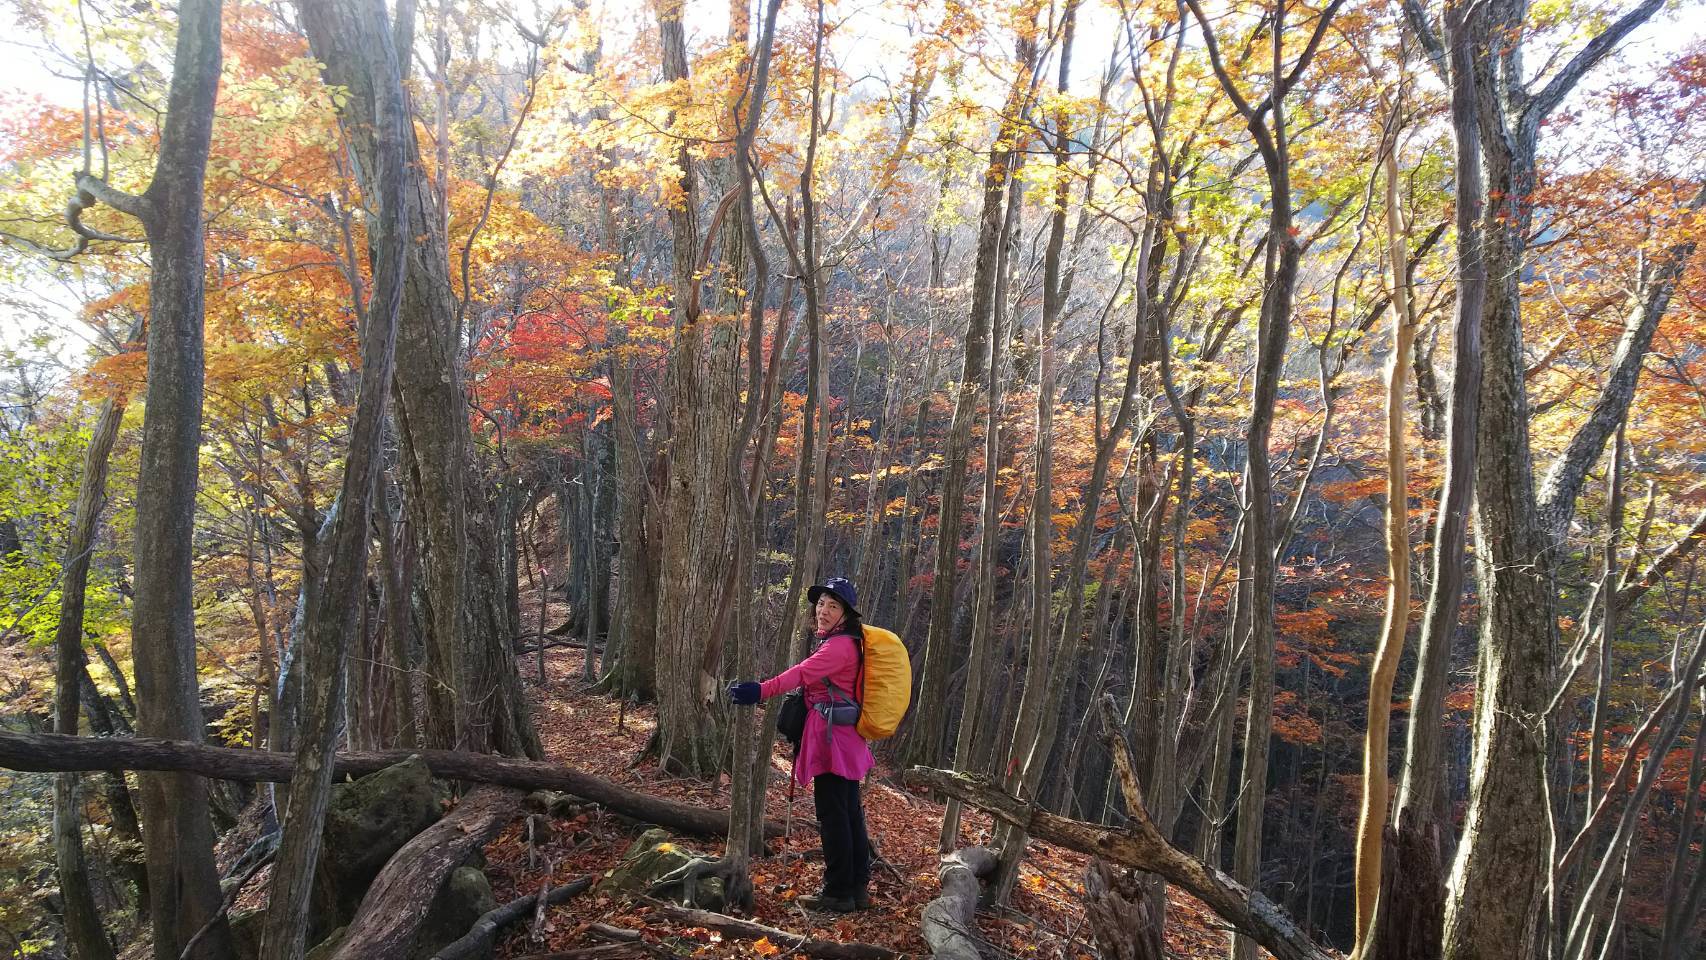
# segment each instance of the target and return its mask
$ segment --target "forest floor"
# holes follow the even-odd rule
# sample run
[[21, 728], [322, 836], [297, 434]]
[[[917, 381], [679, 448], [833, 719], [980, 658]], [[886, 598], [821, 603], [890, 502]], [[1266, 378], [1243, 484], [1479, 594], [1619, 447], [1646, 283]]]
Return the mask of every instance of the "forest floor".
[[[872, 872], [872, 909], [842, 917], [807, 913], [794, 901], [819, 889], [822, 867], [809, 788], [795, 790], [792, 831], [780, 854], [753, 861], [756, 906], [749, 919], [794, 933], [829, 940], [877, 944], [910, 958], [929, 954], [920, 933], [921, 908], [938, 894], [936, 847], [944, 807], [900, 788], [881, 752], [864, 794], [869, 831], [883, 861]], [[663, 777], [654, 761], [635, 762], [654, 727], [654, 711], [584, 692], [580, 651], [560, 648], [547, 651], [543, 687], [533, 654], [520, 663], [536, 707], [535, 719], [549, 758], [655, 795], [720, 807], [728, 804], [728, 783]], [[1032, 844], [1008, 912], [978, 916], [986, 957], [1086, 960], [1097, 955], [1082, 904], [1085, 857], [1044, 844]], [[594, 923], [641, 931], [646, 939], [683, 955], [712, 958], [789, 955], [791, 944], [736, 940], [704, 928], [686, 927], [646, 904], [588, 891], [546, 911], [541, 922], [522, 922], [503, 935], [497, 956], [509, 958], [585, 947], [599, 941], [588, 932]], [[612, 869], [641, 828], [617, 818], [594, 812], [556, 823], [547, 842], [529, 845], [525, 821], [517, 821], [487, 847], [487, 871], [499, 903]], [[1167, 937], [1170, 955], [1187, 958], [1222, 955], [1225, 941], [1212, 915], [1201, 904], [1174, 891], [1169, 907]], [[772, 754], [773, 775], [767, 799], [768, 817], [781, 822], [788, 813], [789, 756], [781, 745]], [[962, 823], [962, 845], [987, 842], [991, 825], [988, 816], [969, 810]], [[721, 843], [680, 837], [682, 847], [711, 857], [721, 854]]]

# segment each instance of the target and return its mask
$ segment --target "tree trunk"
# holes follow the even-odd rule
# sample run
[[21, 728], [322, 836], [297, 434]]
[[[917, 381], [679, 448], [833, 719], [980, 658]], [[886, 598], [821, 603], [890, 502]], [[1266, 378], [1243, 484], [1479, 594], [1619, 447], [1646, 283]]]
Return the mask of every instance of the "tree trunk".
[[[759, 656], [754, 611], [756, 560], [760, 554], [763, 505], [763, 450], [769, 443], [768, 431], [760, 432], [765, 374], [763, 367], [763, 331], [770, 267], [758, 230], [754, 198], [755, 164], [751, 151], [768, 86], [776, 20], [781, 0], [767, 0], [756, 52], [749, 62], [751, 95], [734, 103], [731, 113], [738, 130], [734, 168], [738, 200], [736, 227], [742, 232], [741, 247], [750, 256], [751, 276], [746, 281], [746, 372], [739, 424], [729, 449], [730, 509], [736, 520], [730, 578], [734, 610], [729, 658], [737, 677], [757, 676]], [[731, 725], [732, 757], [729, 828], [720, 865], [727, 903], [740, 910], [750, 910], [754, 899], [749, 860], [762, 846], [764, 800], [770, 778], [770, 747], [779, 700], [762, 710], [736, 715]], [[741, 2], [742, 11], [730, 21], [739, 20], [737, 43], [745, 43], [747, 15]], [[745, 454], [757, 438], [750, 470], [743, 470]]]
[[[1097, 423], [1095, 454], [1074, 527], [1072, 554], [1057, 579], [1065, 613], [1058, 633], [1032, 638], [1029, 673], [1014, 726], [1015, 737], [1009, 751], [1007, 788], [1027, 797], [1037, 789], [1055, 745], [1059, 718], [1058, 703], [1071, 667], [1076, 664], [1084, 626], [1085, 590], [1090, 554], [1101, 503], [1115, 452], [1135, 418], [1143, 346], [1147, 335], [1151, 286], [1147, 279], [1160, 233], [1155, 218], [1147, 219], [1134, 255], [1140, 268], [1134, 286], [1136, 300], [1131, 339], [1125, 355], [1127, 362], [1115, 414], [1104, 434]], [[1003, 827], [997, 840], [1002, 852], [1002, 870], [997, 883], [998, 895], [1004, 900], [1014, 885], [1026, 841], [1023, 835]], [[1156, 197], [1158, 161], [1151, 161], [1148, 199], [1153, 209], [1161, 206]]]
[[308, 912], [331, 791], [333, 759], [345, 695], [345, 669], [350, 639], [358, 632], [366, 605], [370, 517], [381, 467], [386, 394], [390, 387], [398, 318], [408, 266], [409, 238], [404, 200], [404, 170], [412, 129], [405, 105], [398, 52], [393, 47], [382, 0], [301, 0], [300, 8], [306, 30], [320, 41], [317, 55], [328, 59], [327, 40], [372, 38], [376, 45], [340, 53], [366, 74], [359, 90], [373, 99], [354, 115], [372, 119], [378, 166], [364, 195], [370, 215], [367, 232], [374, 290], [365, 305], [359, 283], [351, 287], [361, 338], [361, 379], [328, 549], [324, 583], [307, 618], [302, 715], [287, 809], [262, 938], [261, 955], [266, 960], [297, 960], [302, 954], [309, 924]]
[[[656, 625], [657, 555], [652, 545], [657, 537], [647, 460], [639, 434], [633, 364], [620, 358], [612, 362], [614, 444], [618, 511], [618, 576], [620, 580], [616, 625], [620, 650], [614, 665], [605, 660], [610, 693], [637, 701], [650, 701], [656, 697]], [[612, 336], [613, 350], [627, 341], [625, 328], [618, 326]]]
[[939, 307], [934, 293], [943, 285], [940, 258], [932, 254], [931, 301], [928, 307], [924, 368], [919, 382], [917, 407], [911, 432], [912, 450], [909, 461], [898, 535], [900, 545], [894, 572], [893, 605], [883, 605], [881, 593], [875, 609], [888, 611], [889, 622], [896, 625], [903, 639], [911, 637], [915, 604], [911, 585], [920, 541], [923, 535], [923, 514], [920, 467], [924, 460], [924, 445], [930, 420], [931, 398], [940, 357], [935, 345]]
[[[1159, 874], [1193, 895], [1238, 930], [1253, 938], [1280, 960], [1329, 960], [1331, 955], [1307, 937], [1292, 918], [1258, 891], [1249, 890], [1218, 870], [1169, 845], [1143, 813], [1137, 812], [1126, 829], [1116, 830], [1055, 815], [1011, 796], [979, 776], [915, 767], [905, 775], [908, 783], [956, 796], [1036, 838], [1112, 862]], [[1140, 796], [1130, 806], [1135, 812], [1143, 809]], [[1129, 756], [1125, 773], [1129, 775]]]
[[1116, 870], [1103, 859], [1091, 859], [1085, 873], [1085, 891], [1087, 922], [1094, 934], [1100, 956], [1106, 960], [1164, 960], [1166, 953], [1162, 936], [1162, 917], [1155, 915], [1151, 899], [1139, 873], [1133, 869]]
[[[118, 857], [120, 868], [136, 889], [136, 905], [139, 916], [148, 913], [150, 900], [147, 867], [143, 857], [143, 841], [138, 813], [130, 790], [122, 774], [109, 771], [101, 779], [100, 789], [115, 832], [129, 849]], [[83, 706], [94, 735], [105, 737], [130, 734], [131, 730], [113, 705], [96, 690], [88, 672], [84, 670], [79, 680]], [[97, 643], [97, 651], [105, 650]]]
[[985, 379], [998, 276], [1001, 230], [1005, 218], [1006, 194], [1019, 163], [1017, 149], [1022, 119], [1029, 109], [1028, 77], [1036, 52], [1034, 40], [1022, 37], [1017, 44], [1021, 68], [1010, 85], [1001, 115], [1002, 123], [982, 175], [982, 194], [964, 358], [956, 392], [955, 407], [943, 456], [945, 471], [941, 494], [928, 630], [916, 698], [928, 707], [914, 712], [901, 755], [904, 763], [934, 765], [941, 753], [947, 718], [944, 710], [954, 637], [954, 599], [963, 516], [965, 475], [980, 383]]
[[[394, 376], [395, 417], [404, 455], [404, 479], [410, 524], [420, 535], [422, 588], [431, 608], [426, 623], [426, 742], [432, 745], [537, 757], [542, 755], [511, 651], [513, 635], [497, 580], [497, 541], [486, 505], [487, 494], [471, 479], [472, 438], [457, 351], [463, 330], [449, 275], [448, 241], [416, 143], [408, 136], [403, 205], [410, 242], [398, 324]], [[344, 106], [348, 141], [365, 195], [378, 195], [379, 150], [374, 95], [365, 74], [365, 60], [382, 42], [373, 32], [386, 26], [362, 22], [360, 36], [334, 37], [310, 29], [309, 44], [324, 64], [325, 82], [349, 90]], [[410, 19], [385, 32], [412, 35], [413, 5], [405, 5], [398, 15]], [[409, 61], [398, 63], [406, 81]]]
[[1433, 535], [1429, 596], [1418, 642], [1418, 658], [1397, 818], [1412, 821], [1421, 829], [1437, 826], [1444, 836], [1452, 828], [1446, 813], [1442, 728], [1451, 642], [1456, 631], [1463, 590], [1464, 560], [1478, 440], [1481, 367], [1481, 316], [1486, 295], [1487, 275], [1481, 251], [1481, 214], [1486, 197], [1479, 159], [1480, 135], [1475, 77], [1471, 66], [1478, 18], [1448, 7], [1446, 22], [1452, 67], [1452, 120], [1457, 172], [1456, 230], [1455, 372], [1449, 399], [1444, 479]]
[[1382, 831], [1386, 849], [1381, 861], [1382, 871], [1378, 908], [1374, 924], [1375, 936], [1363, 955], [1374, 960], [1438, 960], [1441, 948], [1440, 921], [1444, 908], [1443, 865], [1438, 832], [1432, 824], [1401, 823]]
[[1706, 710], [1703, 710], [1696, 729], [1687, 782], [1688, 789], [1681, 816], [1669, 874], [1665, 886], [1663, 924], [1657, 960], [1681, 960], [1697, 918], [1702, 897], [1706, 892], [1706, 858], [1697, 859], [1691, 872], [1688, 865], [1698, 829], [1695, 822], [1701, 804], [1702, 786], [1706, 781]]
[[[414, 543], [412, 527], [397, 524], [387, 498], [382, 495], [375, 505], [380, 551], [381, 592], [383, 607], [383, 628], [392, 698], [396, 701], [398, 710], [394, 741], [386, 746], [406, 748], [420, 744], [421, 732], [415, 706], [414, 618], [410, 598], [414, 585]], [[388, 475], [381, 482], [385, 488], [393, 485]]]
[[940, 896], [926, 904], [922, 912], [922, 935], [931, 950], [933, 960], [980, 960], [979, 940], [976, 934], [976, 914], [981, 894], [982, 880], [993, 874], [997, 860], [992, 852], [982, 847], [971, 847], [942, 857], [938, 871]]
[[[1520, 282], [1532, 220], [1538, 129], [1581, 78], [1662, 5], [1658, 0], [1647, 0], [1622, 15], [1547, 79], [1538, 94], [1526, 90], [1521, 41], [1528, 7], [1517, 0], [1498, 0], [1487, 8], [1485, 36], [1477, 36], [1472, 60], [1487, 196], [1494, 199], [1483, 212], [1483, 245], [1489, 285], [1483, 316], [1485, 366], [1480, 387], [1481, 417], [1476, 465], [1476, 526], [1482, 609], [1469, 807], [1453, 873], [1445, 924], [1445, 956], [1451, 960], [1526, 960], [1537, 953], [1546, 905], [1543, 887], [1550, 820], [1545, 795], [1547, 744], [1536, 724], [1551, 698], [1556, 634], [1554, 567], [1563, 527], [1573, 512], [1581, 481], [1631, 398], [1640, 364], [1621, 351], [1592, 416], [1548, 477], [1544, 502], [1537, 497], [1529, 446]], [[1644, 354], [1638, 325], [1628, 349]]]
[[[1481, 220], [1486, 194], [1480, 163], [1479, 105], [1472, 65], [1480, 14], [1449, 5], [1445, 15], [1451, 90], [1451, 114], [1456, 163], [1455, 371], [1448, 403], [1444, 479], [1434, 523], [1428, 597], [1420, 631], [1406, 747], [1389, 851], [1400, 860], [1382, 866], [1381, 877], [1401, 881], [1403, 889], [1383, 888], [1374, 955], [1384, 960], [1435, 960], [1443, 949], [1440, 935], [1444, 898], [1443, 859], [1451, 848], [1452, 821], [1447, 804], [1443, 734], [1451, 645], [1457, 630], [1463, 591], [1466, 541], [1478, 445], [1481, 368], [1481, 319], [1488, 287], [1482, 252]], [[1383, 932], [1391, 929], [1396, 939], [1388, 941]]]
[[[1267, 789], [1267, 767], [1273, 716], [1275, 537], [1273, 493], [1269, 462], [1269, 443], [1279, 380], [1283, 371], [1301, 250], [1294, 231], [1285, 99], [1291, 85], [1303, 73], [1340, 4], [1335, 0], [1317, 14], [1310, 41], [1289, 71], [1284, 67], [1285, 3], [1276, 3], [1271, 29], [1273, 89], [1265, 102], [1271, 121], [1246, 101], [1222, 62], [1218, 42], [1198, 0], [1186, 0], [1202, 31], [1216, 76], [1255, 139], [1267, 175], [1269, 212], [1264, 280], [1250, 412], [1245, 433], [1247, 519], [1240, 575], [1250, 587], [1239, 609], [1248, 611], [1251, 674], [1241, 771], [1233, 876], [1253, 887], [1258, 886], [1263, 820]], [[1255, 946], [1246, 938], [1234, 937], [1231, 954], [1234, 960], [1253, 960]]]
[[[668, 479], [662, 492], [661, 555], [658, 584], [659, 710], [653, 745], [663, 769], [695, 776], [712, 776], [722, 766], [722, 726], [710, 708], [714, 695], [715, 665], [719, 623], [706, 630], [705, 611], [725, 611], [721, 576], [732, 531], [729, 519], [729, 448], [732, 442], [734, 338], [732, 324], [702, 319], [700, 308], [700, 230], [698, 220], [699, 191], [688, 139], [680, 140], [676, 152], [679, 197], [670, 206], [674, 262], [674, 341], [666, 370], [664, 390], [668, 406]], [[683, 82], [689, 78], [681, 0], [656, 0], [655, 4], [663, 50], [663, 70], [666, 81]]]
[[[203, 398], [203, 287], [204, 283], [203, 188], [221, 60], [221, 0], [185, 0], [180, 7], [173, 73], [154, 178], [138, 201], [150, 247], [148, 379], [136, 504], [136, 563], [132, 632], [138, 705], [137, 727], [140, 734], [199, 742], [204, 734], [196, 669], [193, 541]], [[205, 781], [184, 773], [158, 773], [140, 777], [146, 858], [149, 868], [154, 956], [159, 960], [178, 960], [191, 938], [215, 917], [221, 902]], [[223, 958], [231, 952], [229, 932], [220, 920], [189, 954], [191, 958]]]
[[[967, 767], [984, 706], [984, 689], [991, 668], [987, 651], [994, 629], [997, 550], [1001, 534], [1001, 511], [998, 495], [1002, 409], [1002, 344], [1010, 335], [1006, 320], [1011, 264], [1016, 259], [1023, 185], [1015, 182], [1008, 189], [995, 279], [996, 293], [984, 390], [987, 400], [978, 547], [973, 573], [974, 608], [965, 667], [965, 688], [951, 761], [957, 765]], [[959, 846], [960, 805], [951, 799], [946, 806], [937, 848], [944, 855]], [[1049, 564], [1041, 564], [1046, 574]]]
[[1382, 877], [1381, 860], [1389, 800], [1389, 730], [1393, 688], [1409, 622], [1411, 597], [1405, 417], [1405, 376], [1416, 329], [1408, 282], [1408, 229], [1399, 205], [1396, 110], [1394, 106], [1392, 140], [1384, 158], [1386, 224], [1392, 291], [1393, 333], [1386, 374], [1386, 450], [1388, 464], [1384, 520], [1389, 573], [1384, 625], [1370, 672], [1368, 709], [1363, 754], [1363, 793], [1356, 837], [1356, 945], [1359, 956], [1368, 949]]
[[[128, 399], [122, 392], [108, 398], [101, 406], [85, 455], [80, 486], [61, 566], [59, 614], [56, 629], [55, 732], [71, 735], [78, 733], [82, 686], [87, 673], [83, 642], [86, 588], [97, 526], [104, 503], [109, 460]], [[81, 807], [78, 799], [79, 775], [65, 772], [55, 778], [53, 834], [68, 951], [73, 960], [109, 960], [115, 956], [94, 901], [81, 836]], [[143, 333], [139, 322], [126, 340], [133, 341]]]

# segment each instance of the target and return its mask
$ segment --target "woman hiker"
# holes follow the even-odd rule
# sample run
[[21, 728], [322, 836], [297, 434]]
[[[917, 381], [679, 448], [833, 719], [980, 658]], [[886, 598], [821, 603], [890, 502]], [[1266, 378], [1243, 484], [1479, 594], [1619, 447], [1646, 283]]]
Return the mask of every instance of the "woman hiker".
[[862, 667], [864, 637], [854, 584], [844, 578], [830, 578], [807, 593], [815, 615], [814, 650], [806, 659], [764, 682], [744, 681], [729, 685], [730, 701], [748, 706], [795, 689], [803, 689], [808, 711], [793, 775], [801, 786], [811, 783], [825, 860], [823, 888], [819, 896], [801, 898], [802, 907], [819, 911], [848, 912], [869, 908], [870, 849], [860, 793], [862, 780], [875, 762], [871, 751], [857, 731], [858, 705], [854, 697]]

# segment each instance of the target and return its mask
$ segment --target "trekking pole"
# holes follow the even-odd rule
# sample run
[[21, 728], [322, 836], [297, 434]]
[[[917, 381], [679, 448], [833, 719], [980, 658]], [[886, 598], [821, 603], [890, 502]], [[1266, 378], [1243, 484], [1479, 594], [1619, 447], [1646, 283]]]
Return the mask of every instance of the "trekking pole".
[[788, 791], [784, 822], [784, 853], [785, 855], [791, 843], [791, 826], [796, 785], [795, 770], [797, 763], [798, 752], [796, 749], [791, 760], [788, 778]]

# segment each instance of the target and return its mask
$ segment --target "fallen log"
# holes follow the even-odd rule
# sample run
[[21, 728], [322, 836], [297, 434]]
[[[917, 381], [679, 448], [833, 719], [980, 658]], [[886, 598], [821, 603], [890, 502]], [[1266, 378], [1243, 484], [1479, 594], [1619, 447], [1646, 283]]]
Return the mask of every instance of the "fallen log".
[[414, 938], [446, 876], [493, 837], [518, 813], [523, 794], [518, 790], [484, 786], [471, 791], [452, 812], [411, 839], [387, 863], [368, 890], [330, 960], [400, 960], [408, 954]]
[[[728, 835], [728, 810], [653, 797], [564, 765], [465, 752], [422, 750], [339, 753], [335, 759], [334, 778], [361, 777], [419, 754], [435, 777], [531, 790], [549, 789], [572, 794], [638, 821], [655, 824], [683, 833], [717, 839]], [[188, 742], [150, 738], [104, 738], [0, 731], [0, 768], [38, 772], [106, 770], [180, 771], [217, 779], [241, 781], [289, 782], [293, 765], [292, 755], [264, 751], [205, 746]], [[771, 822], [764, 827], [768, 839], [783, 835], [782, 824]]]
[[462, 960], [469, 957], [488, 955], [501, 929], [525, 916], [539, 906], [561, 903], [592, 886], [594, 878], [589, 876], [579, 878], [566, 884], [528, 896], [520, 897], [483, 914], [466, 934], [437, 952], [431, 960]]
[[981, 879], [992, 874], [998, 862], [994, 853], [982, 846], [963, 849], [942, 858], [939, 873], [941, 895], [927, 904], [922, 913], [922, 935], [931, 948], [934, 960], [980, 960], [979, 939], [976, 934], [975, 916], [981, 893]]
[[827, 960], [897, 960], [902, 955], [876, 944], [824, 940], [713, 912], [683, 907], [656, 900], [647, 900], [649, 904], [673, 918], [693, 926], [715, 930], [724, 936], [750, 941], [767, 940], [785, 953], [794, 952]]
[[916, 766], [903, 776], [910, 786], [929, 788], [983, 809], [996, 818], [1025, 830], [1031, 837], [1156, 874], [1192, 894], [1239, 931], [1251, 937], [1279, 960], [1332, 960], [1331, 955], [1312, 941], [1284, 910], [1260, 892], [1247, 889], [1222, 872], [1171, 845], [1147, 816], [1131, 765], [1128, 747], [1117, 734], [1107, 735], [1131, 819], [1122, 830], [1062, 817], [1007, 793], [984, 776]]

